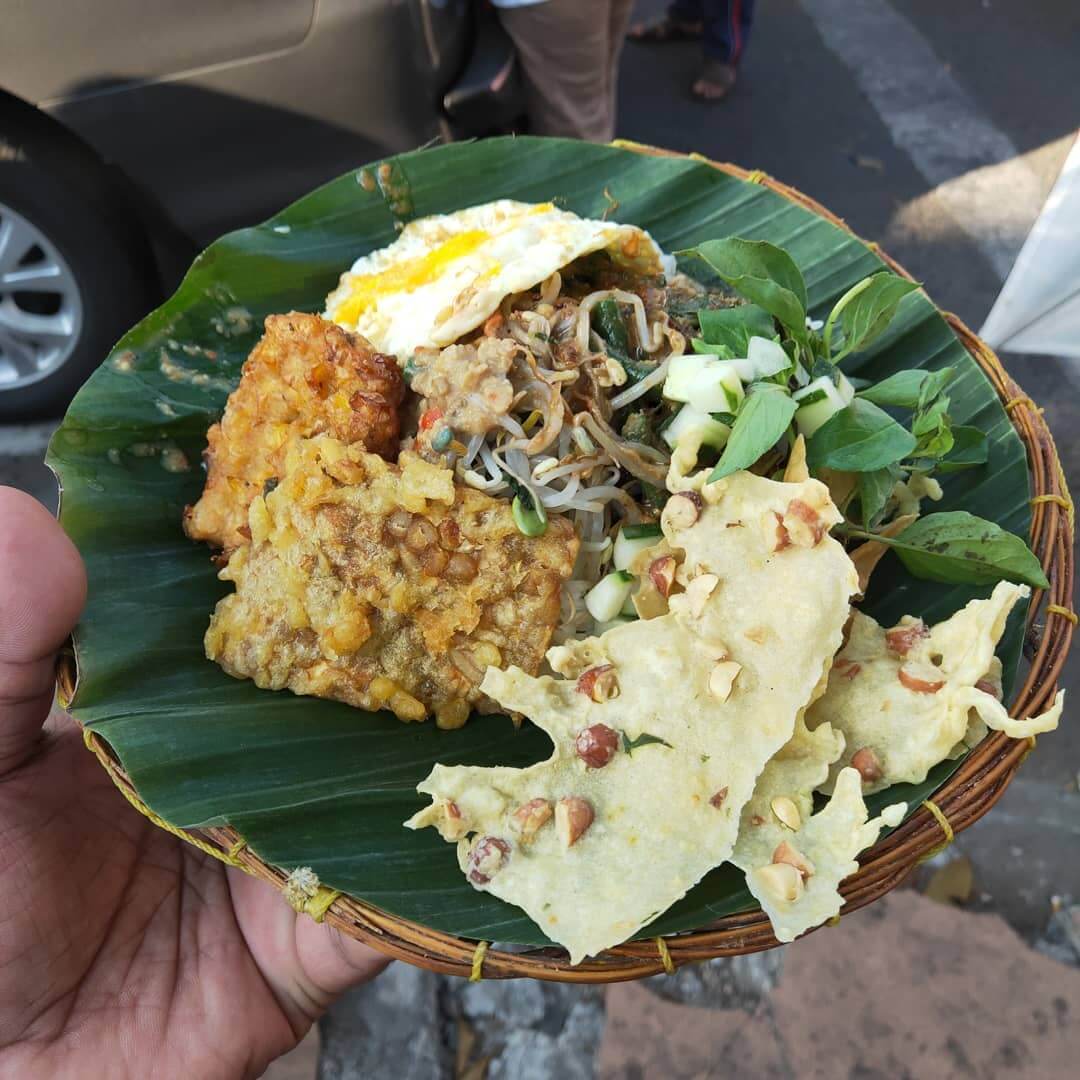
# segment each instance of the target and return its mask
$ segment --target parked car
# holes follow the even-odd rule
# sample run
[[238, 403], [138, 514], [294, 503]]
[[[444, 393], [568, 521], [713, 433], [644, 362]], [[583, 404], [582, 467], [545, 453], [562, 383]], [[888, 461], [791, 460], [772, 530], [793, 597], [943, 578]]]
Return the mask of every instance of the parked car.
[[434, 140], [505, 128], [518, 109], [512, 49], [487, 5], [460, 0], [106, 0], [93, 4], [38, 0], [5, 9], [0, 45], [0, 419], [26, 419], [60, 411], [123, 331], [160, 300], [199, 249], [223, 231], [262, 219], [304, 192], [359, 163]]

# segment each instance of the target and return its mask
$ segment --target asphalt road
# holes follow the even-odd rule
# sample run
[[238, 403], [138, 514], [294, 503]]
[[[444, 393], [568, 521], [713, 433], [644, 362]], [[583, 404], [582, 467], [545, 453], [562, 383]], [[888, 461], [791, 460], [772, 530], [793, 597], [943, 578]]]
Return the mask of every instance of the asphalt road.
[[[936, 301], [977, 328], [990, 308], [1007, 270], [1054, 179], [1080, 122], [1080, 81], [1075, 75], [1080, 46], [1080, 8], [1071, 0], [949, 0], [771, 0], [761, 4], [734, 95], [721, 105], [695, 103], [687, 91], [700, 55], [694, 45], [628, 46], [623, 56], [619, 132], [622, 137], [757, 167], [811, 195], [847, 220], [859, 235], [878, 241], [923, 282]], [[1062, 731], [1044, 740], [997, 811], [959, 840], [975, 862], [978, 887], [1014, 924], [1031, 930], [1043, 925], [1051, 893], [1080, 893], [1080, 861], [1061, 858], [1080, 841], [1080, 798], [1076, 791], [1080, 754], [1080, 728], [1072, 708]], [[1074, 439], [1080, 369], [1050, 357], [1004, 357], [1012, 374], [1045, 408], [1074, 490], [1080, 490], [1080, 449]], [[49, 425], [0, 430], [0, 483], [16, 484], [52, 504], [56, 491], [40, 459]], [[1080, 693], [1080, 661], [1071, 662], [1063, 683], [1074, 694]], [[663, 10], [661, 0], [641, 0], [639, 15]]]

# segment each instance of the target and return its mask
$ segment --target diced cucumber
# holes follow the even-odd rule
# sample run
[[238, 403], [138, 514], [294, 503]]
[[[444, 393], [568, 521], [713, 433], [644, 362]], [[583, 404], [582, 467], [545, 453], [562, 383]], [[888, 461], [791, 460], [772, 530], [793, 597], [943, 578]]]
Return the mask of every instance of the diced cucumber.
[[655, 522], [644, 522], [646, 523], [628, 524], [622, 526], [621, 531], [628, 540], [635, 540], [647, 537], [659, 538], [662, 534], [661, 526]]
[[[613, 565], [616, 570], [626, 570], [639, 553], [657, 544], [662, 534], [659, 525], [647, 526], [622, 526], [615, 540], [613, 552]], [[650, 530], [642, 535], [631, 535], [631, 530], [638, 532], [646, 528]]]
[[795, 422], [799, 432], [808, 439], [826, 422], [834, 415], [849, 405], [854, 397], [855, 391], [843, 374], [838, 372], [838, 384], [829, 376], [821, 376], [793, 394], [793, 398], [800, 405], [795, 414]]
[[693, 403], [702, 412], [734, 412], [744, 394], [742, 383], [736, 366], [740, 361], [719, 359], [715, 356], [690, 353], [671, 358], [662, 394], [670, 400]]
[[821, 387], [812, 385], [805, 388], [805, 391], [796, 391], [793, 395], [794, 400], [798, 401], [801, 408], [827, 399], [828, 395], [825, 389]]
[[726, 443], [730, 433], [729, 427], [690, 404], [686, 404], [660, 434], [673, 451], [683, 439], [696, 436], [700, 445], [707, 445], [717, 449], [722, 449]]
[[[715, 348], [697, 338], [692, 340], [693, 353], [685, 355], [695, 357], [697, 361], [710, 360], [729, 366], [736, 373], [743, 384], [770, 377], [792, 366], [792, 361], [779, 343], [771, 339], [753, 335], [748, 342], [746, 358], [721, 359], [713, 352]], [[678, 367], [677, 362], [684, 358], [673, 358], [669, 370], [668, 383], [665, 383], [664, 395], [674, 400], [697, 400], [696, 398], [678, 397], [668, 391], [671, 375]], [[709, 407], [706, 411], [726, 411]], [[676, 390], [680, 387], [677, 381]]]
[[620, 617], [625, 617], [633, 619], [637, 618], [637, 612], [633, 602], [633, 587], [631, 591], [620, 610]]
[[635, 580], [635, 576], [621, 569], [607, 575], [585, 595], [585, 606], [591, 616], [598, 622], [609, 622], [617, 617], [630, 594]]
[[780, 344], [768, 338], [754, 336], [749, 339], [748, 352], [745, 363], [744, 381], [749, 382], [767, 378], [783, 371], [792, 366], [792, 361]]
[[598, 623], [596, 627], [596, 631], [599, 635], [607, 632], [607, 631], [626, 624], [638, 621], [635, 613], [635, 617], [621, 616], [621, 615], [612, 620]]

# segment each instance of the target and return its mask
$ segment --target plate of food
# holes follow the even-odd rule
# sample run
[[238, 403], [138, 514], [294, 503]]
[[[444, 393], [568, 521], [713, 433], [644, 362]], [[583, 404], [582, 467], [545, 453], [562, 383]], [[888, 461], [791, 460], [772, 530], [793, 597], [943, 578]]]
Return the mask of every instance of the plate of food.
[[[62, 487], [61, 521], [86, 559], [91, 596], [60, 678], [64, 699], [99, 758], [136, 807], [209, 852], [280, 886], [291, 903], [395, 955], [444, 971], [582, 979], [630, 978], [689, 960], [785, 943], [886, 891], [924, 855], [987, 809], [1039, 734], [1057, 727], [1063, 703], [1053, 684], [1071, 637], [1068, 501], [1040, 415], [962, 324], [943, 316], [913, 280], [809, 200], [743, 170], [641, 148], [528, 138], [445, 146], [398, 156], [338, 178], [262, 225], [225, 236], [197, 259], [175, 295], [126, 335], [74, 401], [48, 452]], [[1020, 677], [1026, 626], [1031, 665]]]

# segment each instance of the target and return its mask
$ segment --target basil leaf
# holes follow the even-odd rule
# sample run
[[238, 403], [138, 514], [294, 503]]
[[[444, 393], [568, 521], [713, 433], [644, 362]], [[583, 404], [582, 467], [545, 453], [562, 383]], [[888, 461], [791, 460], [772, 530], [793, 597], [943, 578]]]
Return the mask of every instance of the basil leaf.
[[804, 279], [795, 262], [786, 251], [765, 241], [750, 241], [735, 237], [707, 242], [679, 255], [698, 255], [728, 284], [748, 300], [779, 320], [787, 329], [791, 336], [802, 343], [809, 340], [805, 321], [807, 298]]
[[751, 384], [734, 423], [727, 443], [718, 464], [709, 478], [710, 483], [742, 469], [748, 468], [775, 444], [788, 428], [796, 409], [796, 404], [785, 389], [774, 383], [762, 382]]
[[1020, 537], [1003, 530], [996, 524], [963, 511], [933, 513], [915, 522], [896, 538], [873, 537], [894, 548], [907, 569], [916, 577], [948, 583], [991, 584], [1003, 579], [1046, 589], [1049, 584], [1037, 559]]
[[950, 452], [954, 442], [951, 426], [951, 419], [946, 411], [949, 404], [949, 398], [943, 394], [927, 409], [915, 415], [912, 425], [912, 434], [917, 438], [917, 445], [914, 457], [934, 459], [942, 457]]
[[869, 284], [862, 283], [839, 300], [830, 316], [830, 323], [839, 317], [844, 333], [844, 354], [849, 353], [866, 347], [881, 335], [895, 316], [900, 301], [909, 293], [919, 288], [918, 284], [884, 270], [864, 280]]
[[887, 467], [858, 474], [857, 489], [860, 507], [860, 517], [863, 524], [869, 528], [879, 518], [898, 479], [897, 472], [894, 467]]
[[714, 355], [721, 359], [734, 359], [737, 355], [728, 345], [711, 343], [699, 338], [693, 338], [691, 342], [692, 350], [695, 354]]
[[936, 403], [948, 383], [951, 379], [953, 374], [953, 368], [947, 368], [936, 371], [927, 372], [926, 377], [920, 389], [919, 397], [915, 407], [921, 412], [929, 408], [932, 403]]
[[703, 340], [710, 345], [726, 346], [735, 356], [746, 357], [750, 337], [759, 336], [771, 339], [774, 334], [773, 318], [763, 309], [752, 303], [735, 307], [699, 310], [697, 314]]
[[819, 356], [815, 356], [809, 371], [809, 376], [810, 382], [820, 377], [826, 377], [830, 379], [834, 385], [839, 385], [840, 369], [830, 361]]
[[985, 464], [988, 459], [989, 451], [986, 435], [978, 428], [967, 426], [961, 426], [950, 429], [953, 439], [952, 449], [937, 465], [937, 471], [944, 473], [952, 472]]
[[812, 470], [825, 467], [843, 471], [872, 472], [906, 458], [916, 447], [916, 438], [877, 406], [867, 401], [857, 398], [849, 405], [832, 416], [807, 442], [807, 463]]
[[[885, 379], [858, 392], [858, 396], [879, 406], [890, 406], [914, 408], [918, 405], [922, 388], [930, 373], [922, 370], [902, 370]], [[934, 375], [939, 376], [949, 373], [945, 381], [952, 376], [953, 368], [946, 368]]]
[[617, 302], [609, 298], [598, 303], [592, 313], [592, 327], [606, 343], [608, 355], [624, 364], [629, 357], [630, 351], [629, 335], [625, 324], [622, 319]]
[[659, 744], [668, 748], [672, 748], [670, 743], [659, 737], [646, 733], [641, 734], [632, 740], [628, 738], [624, 731], [622, 737], [623, 750], [629, 755], [637, 748], [653, 744]]

